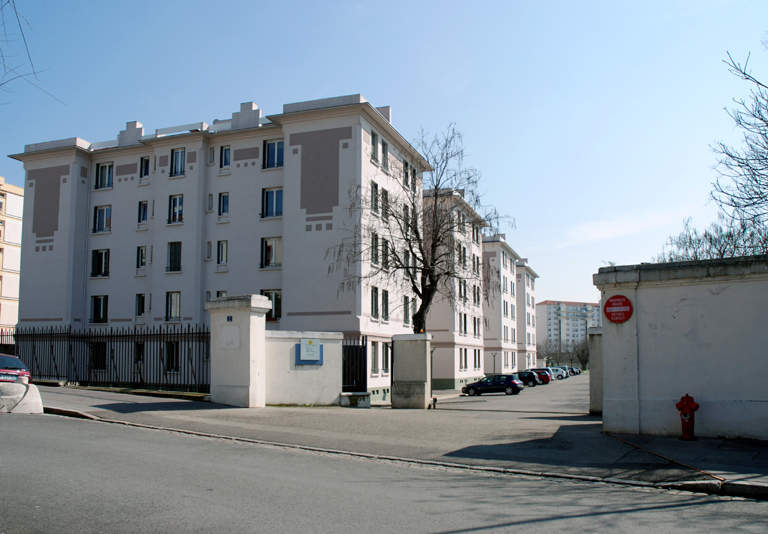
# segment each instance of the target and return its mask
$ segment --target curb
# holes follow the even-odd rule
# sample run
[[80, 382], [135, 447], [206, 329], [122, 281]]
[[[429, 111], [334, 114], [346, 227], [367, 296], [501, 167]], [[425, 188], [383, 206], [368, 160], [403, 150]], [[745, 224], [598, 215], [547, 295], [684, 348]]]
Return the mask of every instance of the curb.
[[722, 482], [715, 480], [661, 482], [657, 483], [605, 477], [546, 472], [464, 464], [381, 455], [339, 450], [231, 436], [181, 429], [148, 425], [113, 419], [107, 419], [95, 416], [86, 412], [45, 406], [44, 413], [84, 419], [100, 422], [209, 438], [244, 443], [263, 445], [365, 459], [398, 462], [412, 465], [451, 468], [477, 472], [545, 478], [551, 478], [637, 487], [674, 490], [722, 496], [746, 498], [760, 500], [768, 500], [768, 486], [734, 482]]
[[[123, 388], [93, 387], [89, 386], [69, 385], [65, 385], [65, 387], [76, 389], [114, 393], [128, 394], [164, 398], [170, 398], [203, 402], [210, 402], [210, 394], [206, 393], [179, 392], [158, 390], [150, 390]], [[50, 384], [40, 384], [43, 385], [52, 385]]]

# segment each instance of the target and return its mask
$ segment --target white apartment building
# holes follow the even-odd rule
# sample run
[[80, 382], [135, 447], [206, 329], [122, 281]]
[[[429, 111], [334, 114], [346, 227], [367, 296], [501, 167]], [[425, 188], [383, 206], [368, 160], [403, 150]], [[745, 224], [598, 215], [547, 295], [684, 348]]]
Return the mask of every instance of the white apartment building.
[[[205, 301], [216, 296], [255, 294], [269, 295], [273, 308], [268, 317], [268, 328], [284, 330], [338, 331], [350, 336], [368, 336], [368, 388], [374, 401], [386, 395], [389, 385], [389, 342], [393, 334], [411, 333], [410, 314], [403, 311], [403, 288], [366, 284], [344, 291], [344, 272], [330, 270], [327, 254], [366, 214], [349, 215], [350, 191], [378, 188], [381, 192], [401, 188], [421, 189], [420, 173], [430, 166], [390, 123], [390, 108], [374, 108], [361, 94], [284, 105], [282, 113], [265, 116], [253, 102], [242, 104], [230, 119], [158, 129], [148, 134], [140, 122], [129, 122], [113, 141], [95, 143], [73, 138], [27, 145], [23, 153], [9, 156], [23, 162], [26, 170], [23, 238], [20, 325], [90, 328], [208, 322]], [[360, 262], [352, 274], [360, 278], [368, 267]]]
[[18, 321], [19, 295], [19, 282], [21, 258], [22, 221], [24, 198], [24, 188], [5, 183], [5, 178], [0, 177], [0, 328], [14, 327]]
[[536, 304], [536, 314], [538, 319], [537, 334], [540, 343], [563, 343], [567, 345], [578, 343], [588, 338], [588, 327], [602, 327], [601, 304], [597, 303], [547, 300]]
[[537, 362], [536, 337], [535, 280], [539, 277], [528, 264], [528, 258], [522, 258], [516, 261], [516, 275], [518, 307], [517, 313], [518, 353], [518, 371], [545, 365], [542, 361]]
[[[454, 205], [453, 217], [456, 222], [453, 226], [455, 247], [452, 253], [458, 276], [452, 280], [453, 288], [451, 297], [436, 294], [427, 318], [428, 332], [433, 335], [432, 382], [433, 389], [457, 389], [484, 376], [483, 349], [482, 263], [483, 243], [482, 229], [488, 225], [464, 199], [462, 192], [453, 191], [451, 195], [444, 197]], [[425, 198], [435, 192], [424, 191]]]
[[[487, 269], [486, 284], [483, 297], [485, 369], [486, 373], [510, 373], [518, 371], [518, 341], [516, 333], [518, 326], [517, 313], [518, 305], [516, 283], [516, 262], [521, 258], [507, 243], [505, 234], [483, 237], [483, 268]], [[527, 356], [524, 352], [522, 360]]]

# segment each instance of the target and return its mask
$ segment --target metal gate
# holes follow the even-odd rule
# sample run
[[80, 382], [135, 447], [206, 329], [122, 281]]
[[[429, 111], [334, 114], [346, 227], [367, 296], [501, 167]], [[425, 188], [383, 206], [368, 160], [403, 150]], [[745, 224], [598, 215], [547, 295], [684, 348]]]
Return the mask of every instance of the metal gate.
[[342, 362], [342, 392], [367, 392], [367, 336], [349, 336], [344, 338], [343, 343]]

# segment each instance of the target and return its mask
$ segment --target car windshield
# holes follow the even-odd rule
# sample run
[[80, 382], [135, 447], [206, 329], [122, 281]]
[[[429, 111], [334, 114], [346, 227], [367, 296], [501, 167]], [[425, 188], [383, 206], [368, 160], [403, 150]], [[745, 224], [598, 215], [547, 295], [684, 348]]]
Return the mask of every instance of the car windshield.
[[0, 355], [0, 369], [13, 370], [27, 370], [26, 366], [21, 362], [21, 360], [15, 357]]

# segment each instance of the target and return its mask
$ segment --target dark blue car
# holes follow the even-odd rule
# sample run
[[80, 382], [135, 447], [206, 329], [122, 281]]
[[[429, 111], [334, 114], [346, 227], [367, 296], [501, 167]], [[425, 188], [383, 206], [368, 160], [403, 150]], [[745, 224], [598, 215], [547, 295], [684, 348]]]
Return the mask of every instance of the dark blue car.
[[489, 375], [479, 381], [468, 384], [462, 388], [462, 393], [472, 396], [479, 395], [486, 393], [504, 393], [508, 395], [515, 395], [524, 389], [524, 386], [516, 374], [508, 374], [506, 375]]

